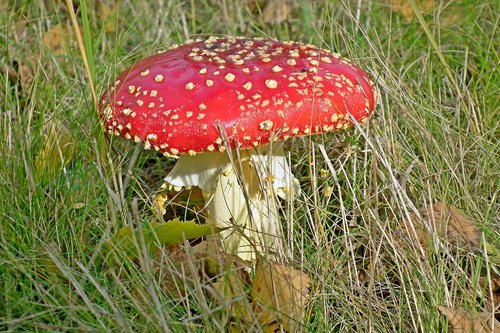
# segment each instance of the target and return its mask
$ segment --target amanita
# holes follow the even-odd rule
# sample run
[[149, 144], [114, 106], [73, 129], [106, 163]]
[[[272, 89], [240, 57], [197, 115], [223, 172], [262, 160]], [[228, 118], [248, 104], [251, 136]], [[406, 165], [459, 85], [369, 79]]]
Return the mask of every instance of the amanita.
[[115, 83], [102, 97], [100, 113], [108, 133], [144, 143], [144, 149], [154, 149], [169, 157], [180, 158], [165, 180], [174, 187], [197, 186], [202, 189], [210, 222], [229, 228], [221, 234], [226, 251], [237, 254], [244, 259], [254, 259], [256, 251], [270, 253], [281, 251], [279, 214], [276, 195], [284, 196], [293, 189], [294, 179], [284, 154], [282, 141], [294, 136], [313, 135], [347, 128], [352, 125], [352, 120], [363, 123], [373, 111], [376, 98], [374, 83], [359, 67], [335, 53], [305, 44], [255, 38], [219, 38], [211, 37], [203, 41], [193, 41], [140, 61], [119, 75]]

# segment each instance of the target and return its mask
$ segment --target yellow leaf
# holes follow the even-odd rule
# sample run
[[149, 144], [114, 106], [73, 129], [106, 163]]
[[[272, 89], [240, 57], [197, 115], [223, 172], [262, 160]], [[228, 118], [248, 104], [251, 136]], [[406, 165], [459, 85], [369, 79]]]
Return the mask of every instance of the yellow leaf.
[[84, 203], [80, 202], [73, 204], [72, 207], [74, 209], [80, 209], [84, 207], [85, 205]]
[[70, 130], [63, 123], [53, 120], [44, 129], [45, 134], [44, 137], [44, 145], [35, 158], [35, 174], [39, 177], [43, 175], [49, 176], [49, 177], [62, 170], [73, 158], [76, 147], [76, 141]]
[[493, 318], [492, 315], [484, 312], [478, 313], [474, 313], [463, 310], [440, 306], [437, 306], [438, 310], [444, 315], [446, 316], [452, 328], [452, 333], [496, 333], [500, 332], [500, 323]]
[[[203, 237], [219, 232], [221, 228], [215, 228], [209, 225], [203, 225], [197, 224], [193, 221], [181, 222], [178, 218], [164, 223], [153, 222], [146, 224], [142, 227], [143, 236], [146, 248], [151, 254], [161, 246], [169, 246], [177, 244], [187, 240]], [[110, 244], [114, 246], [132, 259], [137, 259], [137, 249], [135, 244], [139, 239], [138, 231], [133, 232], [131, 227], [127, 226], [120, 229], [115, 237]]]
[[150, 224], [154, 232], [148, 238], [153, 241], [157, 238], [160, 244], [165, 245], [170, 245], [183, 242], [181, 241], [207, 236], [218, 232], [222, 230], [222, 228], [217, 228], [207, 224], [203, 225], [197, 224], [194, 220], [182, 222], [178, 219], [174, 219], [165, 223], [159, 224], [154, 222]]
[[299, 330], [304, 320], [304, 312], [305, 306], [310, 297], [311, 279], [303, 272], [284, 265], [279, 264], [273, 261], [267, 261], [263, 259], [258, 259], [253, 282], [251, 295], [254, 301], [254, 312], [261, 325], [268, 327], [276, 327], [277, 323], [281, 324], [285, 331], [293, 332]]

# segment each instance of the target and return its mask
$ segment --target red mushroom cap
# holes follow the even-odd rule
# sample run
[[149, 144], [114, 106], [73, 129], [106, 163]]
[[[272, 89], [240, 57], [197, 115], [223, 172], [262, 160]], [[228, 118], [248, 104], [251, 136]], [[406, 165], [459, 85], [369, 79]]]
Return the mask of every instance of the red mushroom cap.
[[299, 43], [260, 39], [211, 37], [204, 41], [191, 42], [156, 55], [143, 59], [119, 75], [114, 85], [102, 97], [100, 113], [108, 132], [146, 143], [146, 148], [152, 147], [168, 155], [173, 155], [225, 149], [219, 129], [224, 128], [230, 145], [245, 148], [268, 144], [271, 140], [279, 140], [294, 136], [316, 134], [342, 129], [352, 125], [351, 116], [359, 122], [364, 121], [373, 111], [376, 100], [375, 86], [366, 73], [349, 61], [330, 51]]

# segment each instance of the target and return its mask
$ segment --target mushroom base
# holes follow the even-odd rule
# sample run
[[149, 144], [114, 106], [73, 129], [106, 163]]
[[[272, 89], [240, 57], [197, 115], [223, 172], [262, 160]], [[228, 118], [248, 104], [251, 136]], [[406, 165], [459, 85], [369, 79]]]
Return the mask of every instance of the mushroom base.
[[293, 193], [292, 189], [296, 183], [285, 157], [281, 142], [272, 147], [268, 146], [258, 149], [247, 149], [235, 151], [231, 155], [227, 153], [213, 152], [202, 153], [194, 156], [182, 155], [173, 169], [165, 179], [166, 183], [174, 187], [197, 186], [201, 188], [204, 196], [209, 221], [219, 227], [228, 228], [219, 233], [223, 246], [228, 253], [235, 254], [245, 260], [255, 260], [257, 254], [279, 256], [285, 255], [281, 235], [281, 225], [280, 221], [278, 196], [288, 199], [292, 198]]

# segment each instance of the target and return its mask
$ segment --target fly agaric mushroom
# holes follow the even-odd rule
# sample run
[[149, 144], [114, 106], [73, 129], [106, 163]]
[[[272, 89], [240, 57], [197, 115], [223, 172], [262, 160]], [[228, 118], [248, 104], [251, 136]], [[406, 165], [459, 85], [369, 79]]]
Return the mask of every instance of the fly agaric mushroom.
[[169, 157], [180, 158], [166, 178], [166, 183], [175, 188], [198, 186], [203, 192], [209, 221], [220, 227], [231, 227], [220, 233], [225, 250], [246, 259], [255, 259], [255, 251], [270, 253], [281, 252], [278, 206], [276, 195], [284, 196], [294, 188], [294, 179], [284, 153], [282, 141], [295, 136], [313, 135], [347, 128], [355, 122], [364, 122], [373, 111], [376, 100], [375, 84], [365, 72], [351, 62], [328, 50], [320, 49], [312, 45], [256, 38], [252, 39], [239, 37], [219, 38], [211, 37], [203, 41], [191, 41], [162, 53], [143, 59], [119, 75], [115, 83], [102, 97], [100, 112], [106, 130], [111, 134], [144, 143], [144, 149], [154, 149]]

